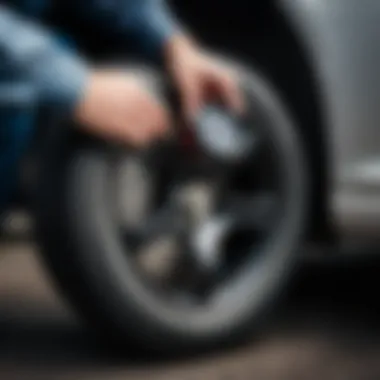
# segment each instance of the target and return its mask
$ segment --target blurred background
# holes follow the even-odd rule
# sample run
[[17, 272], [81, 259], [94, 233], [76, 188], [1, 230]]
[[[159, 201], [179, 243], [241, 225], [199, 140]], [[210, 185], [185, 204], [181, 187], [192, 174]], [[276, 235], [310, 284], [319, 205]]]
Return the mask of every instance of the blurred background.
[[[221, 347], [197, 354], [164, 357], [137, 353], [133, 346], [126, 352], [98, 340], [54, 289], [50, 276], [40, 262], [38, 245], [35, 240], [33, 215], [28, 214], [17, 202], [1, 223], [0, 251], [0, 379], [53, 380], [57, 379], [104, 380], [124, 379], [207, 380], [380, 380], [380, 329], [378, 299], [380, 261], [375, 247], [351, 247], [361, 255], [347, 253], [340, 255], [342, 248], [334, 245], [302, 248], [300, 265], [286, 293], [272, 315], [266, 319], [258, 334], [243, 344]], [[299, 42], [271, 2], [262, 2], [251, 7], [244, 0], [235, 0], [232, 9], [229, 2], [213, 0], [172, 0], [171, 5], [179, 18], [183, 20], [197, 39], [213, 49], [230, 54], [249, 66], [253, 65], [275, 84], [299, 125], [307, 125], [300, 131], [312, 158], [309, 169], [315, 176], [311, 187], [314, 197], [312, 239], [329, 242], [329, 232], [326, 227], [325, 190], [325, 157], [321, 156], [324, 141], [319, 128], [321, 115], [316, 94], [318, 90], [311, 72], [311, 67], [302, 53]], [[119, 48], [116, 40], [108, 41], [99, 30], [86, 28], [73, 17], [63, 13], [56, 15], [56, 24], [69, 28], [86, 41], [86, 53], [99, 59], [112, 52], [125, 50], [125, 40]], [[18, 196], [26, 200], [30, 182], [27, 175]]]

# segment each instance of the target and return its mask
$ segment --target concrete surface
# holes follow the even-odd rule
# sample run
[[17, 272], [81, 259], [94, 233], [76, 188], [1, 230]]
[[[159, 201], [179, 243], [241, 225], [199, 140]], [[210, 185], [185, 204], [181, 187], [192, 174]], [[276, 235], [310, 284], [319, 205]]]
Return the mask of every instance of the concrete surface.
[[305, 268], [295, 282], [286, 303], [280, 307], [265, 333], [260, 339], [247, 346], [210, 354], [205, 357], [190, 358], [161, 362], [153, 358], [131, 357], [123, 358], [98, 344], [93, 337], [76, 319], [53, 290], [46, 275], [36, 259], [36, 250], [32, 243], [1, 243], [0, 251], [0, 379], [51, 380], [77, 379], [84, 380], [133, 380], [137, 379], [168, 380], [318, 380], [380, 380], [380, 327], [377, 295], [380, 283], [380, 260], [366, 259], [358, 262], [352, 261], [339, 265], [332, 264]]

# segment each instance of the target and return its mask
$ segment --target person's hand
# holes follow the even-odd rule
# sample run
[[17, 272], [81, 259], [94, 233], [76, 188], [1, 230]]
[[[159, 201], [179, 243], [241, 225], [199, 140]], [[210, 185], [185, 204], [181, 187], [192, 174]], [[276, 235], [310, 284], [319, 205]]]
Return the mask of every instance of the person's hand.
[[179, 90], [185, 114], [188, 120], [193, 120], [202, 106], [209, 102], [216, 101], [221, 102], [232, 110], [238, 113], [242, 112], [244, 108], [243, 96], [240, 91], [236, 77], [234, 72], [224, 67], [222, 63], [212, 57], [208, 54], [202, 51], [185, 37], [179, 36], [173, 36], [167, 43], [165, 49], [165, 57], [168, 70]]
[[134, 75], [116, 71], [97, 71], [92, 74], [89, 80], [83, 97], [75, 112], [75, 119], [80, 125], [82, 129], [100, 137], [114, 140], [140, 147], [145, 146], [152, 141], [161, 137], [166, 133], [169, 127], [169, 118], [165, 109], [149, 92], [141, 79]]

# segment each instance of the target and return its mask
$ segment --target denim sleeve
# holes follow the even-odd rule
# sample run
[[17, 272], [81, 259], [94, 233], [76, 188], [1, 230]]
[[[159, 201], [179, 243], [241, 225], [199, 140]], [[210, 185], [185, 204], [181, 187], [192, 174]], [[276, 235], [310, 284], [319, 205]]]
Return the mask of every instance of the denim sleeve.
[[153, 58], [157, 58], [161, 54], [163, 45], [179, 28], [179, 24], [164, 0], [93, 0], [89, 1], [77, 1], [76, 6], [79, 12], [89, 19], [94, 22], [106, 32], [121, 35], [127, 35], [135, 39], [144, 53]]
[[[57, 44], [55, 38], [43, 29], [23, 18], [4, 6], [0, 6], [0, 69], [3, 86], [5, 80], [5, 88], [12, 88], [12, 84], [27, 83], [35, 95], [36, 102], [70, 112], [82, 94], [88, 73], [88, 69], [85, 63], [78, 57], [71, 55]], [[5, 97], [4, 94], [0, 94], [0, 96]]]

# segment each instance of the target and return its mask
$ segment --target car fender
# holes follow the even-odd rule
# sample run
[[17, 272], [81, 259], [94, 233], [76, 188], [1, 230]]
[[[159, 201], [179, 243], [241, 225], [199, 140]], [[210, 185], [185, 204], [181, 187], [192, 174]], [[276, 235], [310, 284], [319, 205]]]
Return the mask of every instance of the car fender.
[[[334, 220], [342, 232], [351, 231], [358, 231], [360, 226], [368, 232], [370, 225], [378, 226], [380, 222], [380, 206], [374, 207], [380, 200], [380, 170], [374, 170], [380, 162], [380, 77], [378, 73], [380, 66], [380, 3], [372, 0], [291, 0], [280, 0], [279, 5], [301, 43], [307, 55], [317, 83], [323, 115], [323, 121], [327, 139], [329, 172], [331, 183], [328, 206]], [[373, 196], [368, 197], [369, 190]]]

